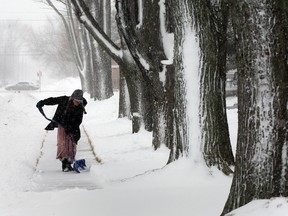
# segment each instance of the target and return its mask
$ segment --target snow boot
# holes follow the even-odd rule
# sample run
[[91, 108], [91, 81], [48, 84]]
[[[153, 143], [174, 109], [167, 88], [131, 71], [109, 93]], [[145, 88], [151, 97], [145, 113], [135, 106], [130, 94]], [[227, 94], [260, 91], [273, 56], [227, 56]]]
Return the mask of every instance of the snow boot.
[[74, 170], [72, 166], [71, 167], [71, 163], [67, 160], [69, 159], [67, 159], [66, 158], [62, 160], [62, 171], [65, 172], [73, 171]]
[[67, 172], [66, 166], [67, 167], [68, 160], [66, 158], [61, 161], [62, 163], [62, 170], [63, 172]]

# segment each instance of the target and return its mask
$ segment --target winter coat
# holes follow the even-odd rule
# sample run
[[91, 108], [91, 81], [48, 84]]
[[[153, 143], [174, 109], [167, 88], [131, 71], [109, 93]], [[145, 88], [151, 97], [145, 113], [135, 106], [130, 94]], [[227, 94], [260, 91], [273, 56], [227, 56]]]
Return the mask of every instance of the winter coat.
[[86, 106], [87, 102], [85, 98], [83, 98], [83, 105], [81, 102], [78, 106], [74, 106], [72, 101], [70, 97], [66, 96], [61, 96], [59, 97], [51, 97], [40, 101], [41, 106], [46, 105], [57, 105], [58, 103], [58, 106], [53, 117], [53, 122], [49, 123], [45, 129], [48, 130], [52, 130], [56, 127], [58, 127], [57, 123], [63, 127], [64, 127], [66, 133], [72, 135], [73, 139], [77, 143], [81, 136], [79, 127], [82, 122], [83, 117], [83, 113], [85, 112], [84, 106]]

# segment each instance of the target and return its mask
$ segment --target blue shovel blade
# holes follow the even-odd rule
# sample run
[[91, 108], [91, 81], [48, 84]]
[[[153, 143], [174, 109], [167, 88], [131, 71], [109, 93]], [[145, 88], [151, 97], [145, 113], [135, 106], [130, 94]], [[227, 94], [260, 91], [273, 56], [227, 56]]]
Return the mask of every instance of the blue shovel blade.
[[80, 170], [85, 170], [86, 166], [86, 162], [85, 159], [79, 159], [81, 160], [76, 160], [73, 165], [74, 171], [78, 173], [80, 173]]

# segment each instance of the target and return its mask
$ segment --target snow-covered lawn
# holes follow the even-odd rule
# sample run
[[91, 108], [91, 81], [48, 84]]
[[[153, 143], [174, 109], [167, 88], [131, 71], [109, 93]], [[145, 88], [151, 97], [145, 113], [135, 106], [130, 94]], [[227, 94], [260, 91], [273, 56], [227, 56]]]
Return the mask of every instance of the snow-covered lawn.
[[[41, 192], [33, 190], [35, 186], [34, 178], [37, 161], [41, 155], [43, 141], [47, 135], [43, 128], [49, 123], [41, 115], [35, 106], [38, 100], [52, 96], [69, 95], [77, 88], [81, 88], [78, 79], [70, 78], [56, 82], [52, 85], [44, 84], [41, 91], [16, 92], [0, 91], [0, 115], [1, 119], [0, 130], [0, 216], [61, 216], [65, 215], [74, 216], [88, 216], [92, 215], [107, 216], [219, 216], [226, 201], [229, 192], [232, 176], [228, 177], [213, 169], [209, 170], [201, 165], [192, 163], [189, 159], [182, 159], [165, 167], [170, 152], [164, 146], [154, 152], [151, 142], [152, 138], [150, 133], [143, 131], [138, 134], [131, 134], [131, 122], [127, 119], [117, 119], [118, 99], [118, 93], [108, 100], [102, 101], [92, 101], [86, 93], [85, 97], [88, 101], [87, 110], [88, 114], [84, 116], [82, 132], [84, 128], [92, 142], [95, 152], [102, 162], [92, 165], [89, 175], [90, 178], [94, 179], [99, 189], [91, 190], [80, 188], [67, 188]], [[288, 201], [284, 197], [275, 199], [254, 201], [235, 211], [234, 216], [283, 216], [288, 214]], [[234, 153], [237, 133], [237, 109], [228, 109], [229, 126]], [[58, 170], [56, 169], [55, 175], [67, 175], [67, 179], [82, 174], [63, 173], [59, 162], [55, 159], [51, 165], [59, 164]], [[49, 107], [45, 106], [44, 109], [47, 115], [51, 118], [56, 107]], [[228, 98], [227, 105], [232, 106], [237, 102], [235, 98]], [[56, 145], [55, 141], [46, 141], [43, 145]]]

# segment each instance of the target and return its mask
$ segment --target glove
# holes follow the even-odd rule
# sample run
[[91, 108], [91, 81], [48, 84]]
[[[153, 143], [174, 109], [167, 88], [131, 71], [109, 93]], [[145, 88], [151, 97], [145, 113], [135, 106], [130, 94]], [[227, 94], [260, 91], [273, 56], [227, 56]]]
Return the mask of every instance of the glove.
[[44, 103], [41, 99], [36, 105], [36, 106], [38, 109], [43, 107], [44, 105]]
[[45, 130], [55, 130], [53, 129], [58, 127], [57, 123], [53, 122], [51, 122], [46, 126]]

